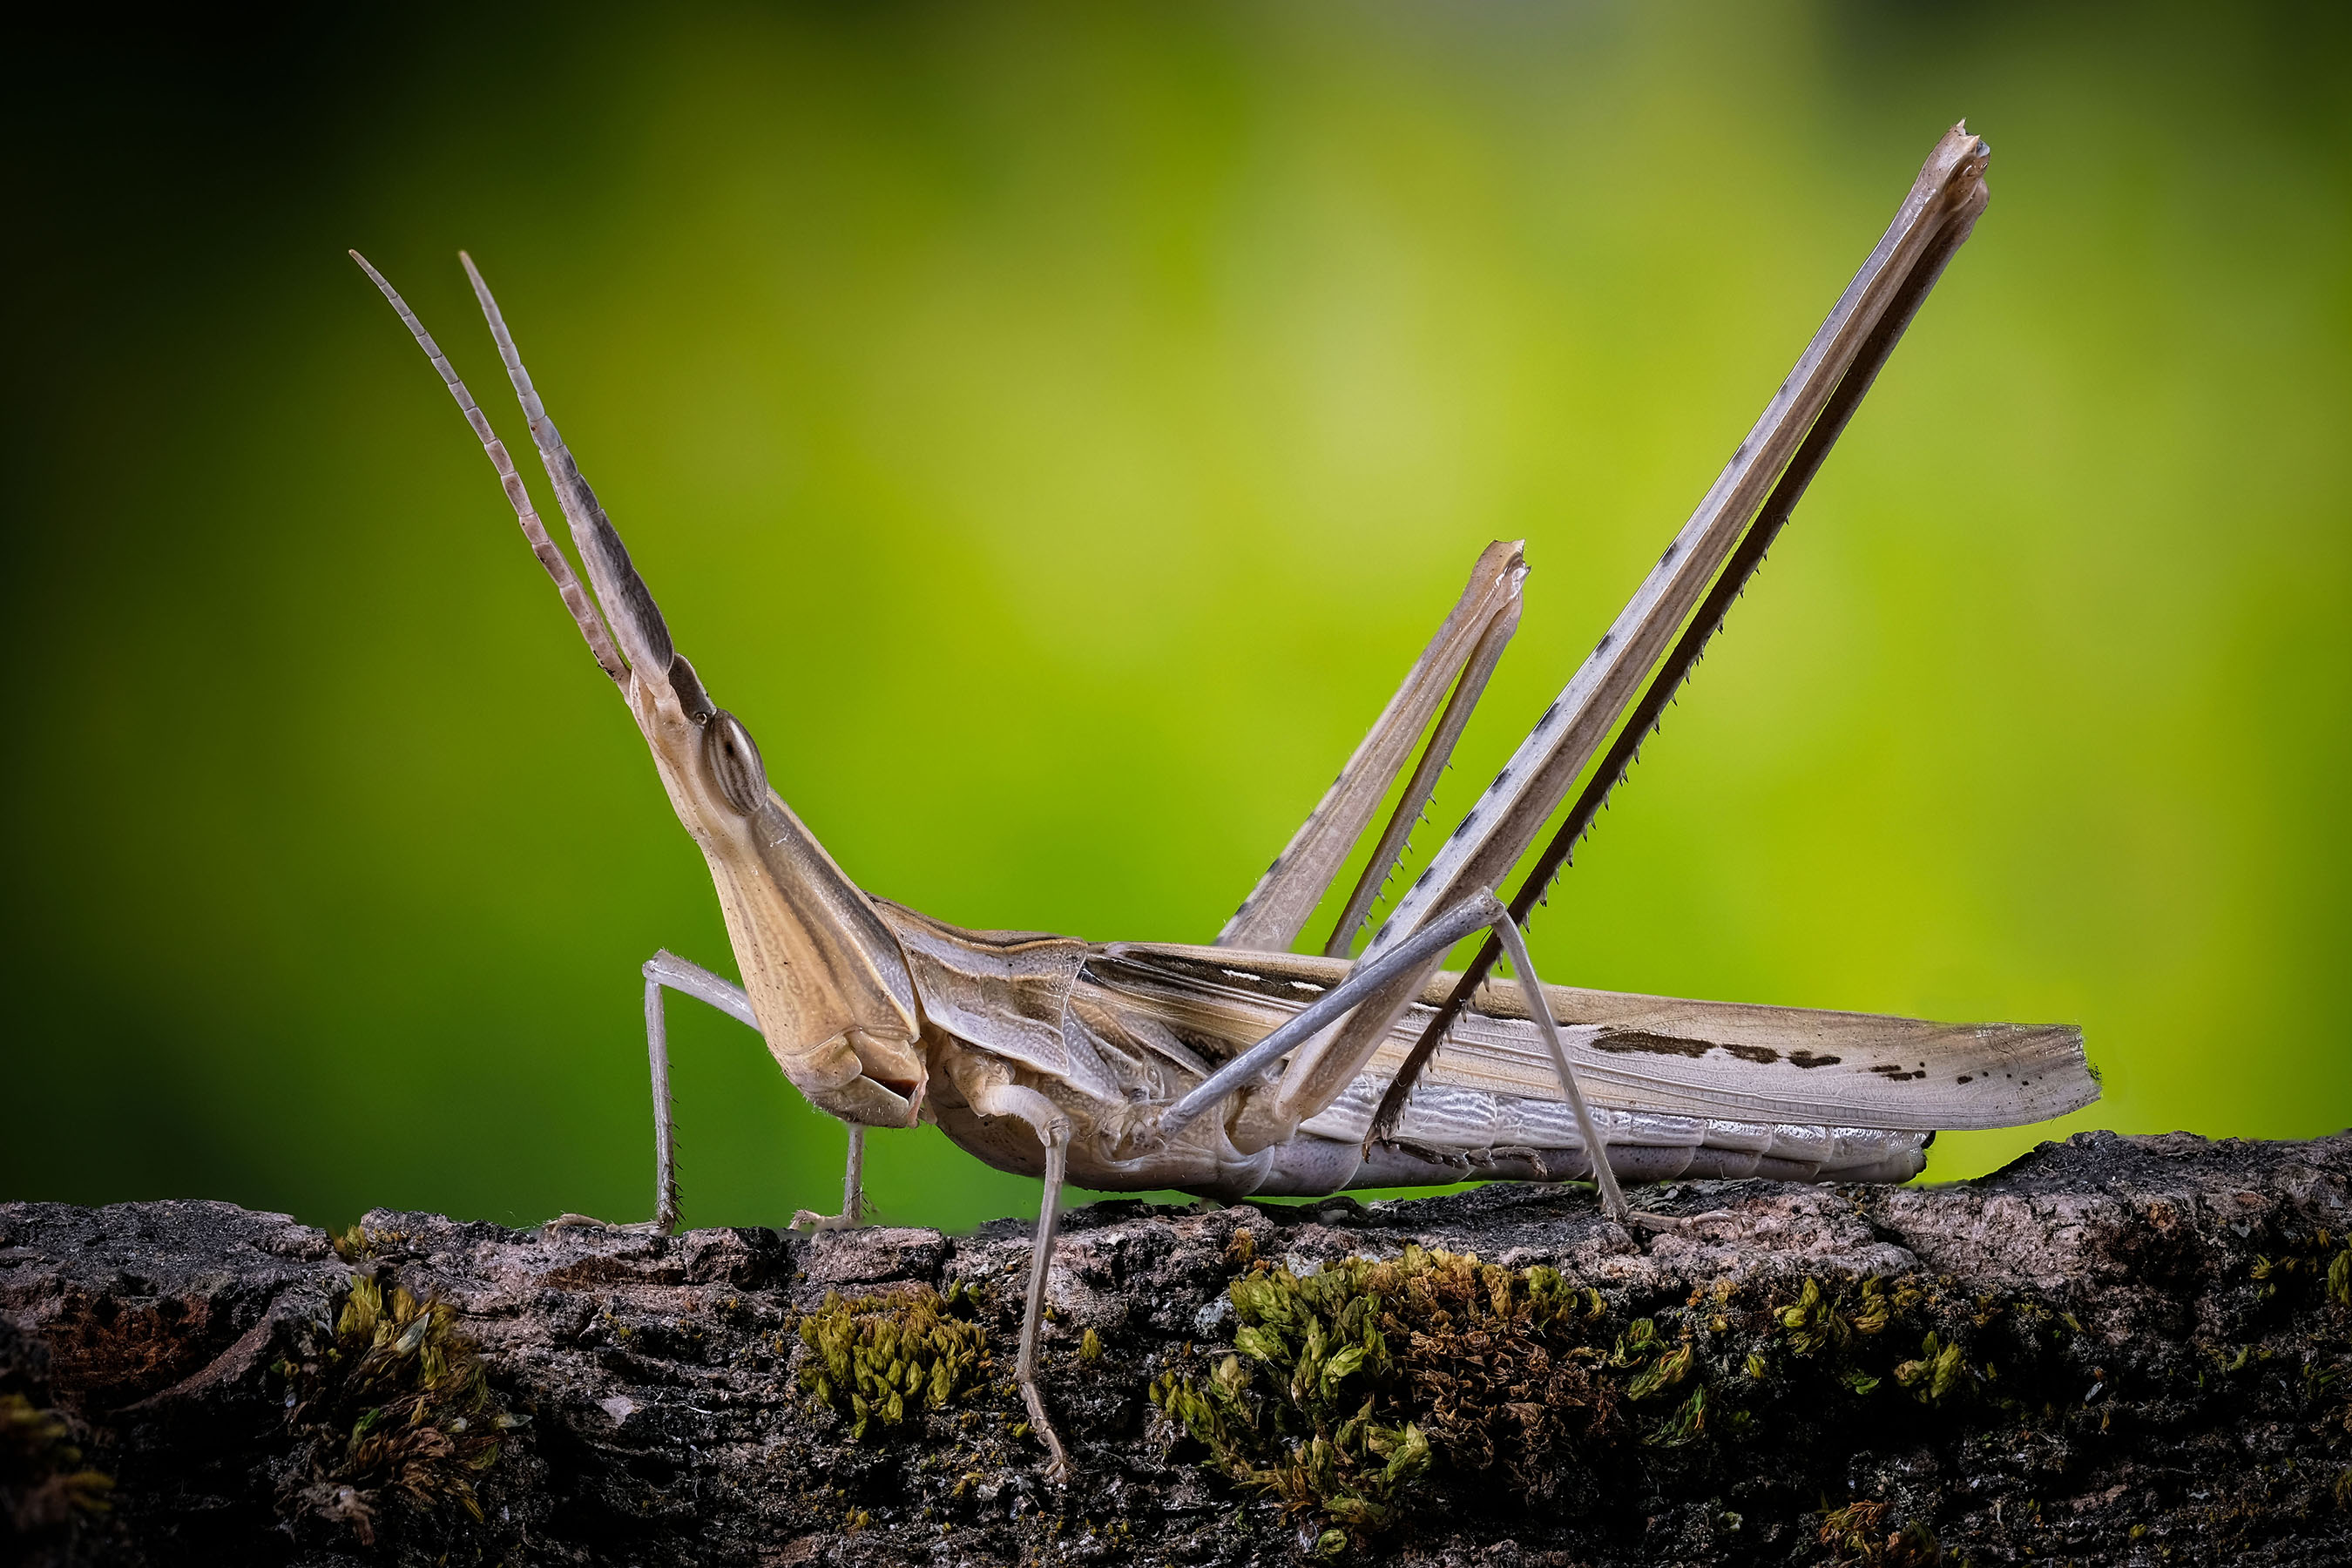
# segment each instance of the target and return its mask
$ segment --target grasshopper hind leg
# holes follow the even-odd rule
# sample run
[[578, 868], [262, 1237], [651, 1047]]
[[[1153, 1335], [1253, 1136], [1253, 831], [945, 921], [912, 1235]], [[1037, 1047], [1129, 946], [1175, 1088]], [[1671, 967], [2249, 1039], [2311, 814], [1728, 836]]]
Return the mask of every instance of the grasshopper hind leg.
[[1429, 731], [1422, 756], [1322, 951], [1343, 957], [1396, 864], [1519, 619], [1525, 563], [1517, 542], [1496, 542], [1476, 561], [1465, 592], [1330, 788], [1218, 936], [1216, 945], [1280, 952], [1292, 946], [1421, 739]]

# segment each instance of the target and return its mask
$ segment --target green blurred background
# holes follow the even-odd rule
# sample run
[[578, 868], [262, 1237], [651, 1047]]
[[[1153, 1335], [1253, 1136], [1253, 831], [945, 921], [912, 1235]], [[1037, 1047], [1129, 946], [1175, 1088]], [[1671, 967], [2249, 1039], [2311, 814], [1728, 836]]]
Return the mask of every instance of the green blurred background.
[[[709, 880], [446, 395], [341, 249], [360, 246], [404, 288], [512, 440], [522, 437], [452, 254], [467, 246], [498, 287], [541, 384], [711, 689], [754, 728], [780, 790], [863, 884], [956, 922], [1206, 941], [1319, 793], [1492, 537], [1528, 539], [1529, 615], [1433, 816], [1449, 822], [1567, 676], [1722, 464], [1885, 222], [1938, 132], [1962, 114], [1993, 143], [1993, 205], [1534, 934], [1547, 978], [1616, 988], [1944, 1016], [2080, 1021], [2107, 1099], [2063, 1124], [1939, 1141], [1930, 1177], [1975, 1174], [2077, 1127], [2308, 1136], [2352, 1121], [2342, 974], [2352, 544], [2352, 79], [2337, 10], [1832, 5], [1539, 6], [1495, 3], [638, 8], [330, 13], [18, 41], [8, 89], [5, 598], [10, 668], [0, 976], [7, 1001], [0, 1197], [215, 1196], [338, 1225], [379, 1204], [528, 1223], [565, 1209], [640, 1218], [652, 1186], [637, 964], [659, 945], [732, 971]], [[797, 1100], [751, 1035], [692, 1005], [673, 1007], [688, 1220], [774, 1224], [835, 1194], [841, 1136]], [[1033, 1206], [1035, 1185], [984, 1170], [928, 1131], [875, 1138], [871, 1189], [886, 1219], [961, 1226]]]

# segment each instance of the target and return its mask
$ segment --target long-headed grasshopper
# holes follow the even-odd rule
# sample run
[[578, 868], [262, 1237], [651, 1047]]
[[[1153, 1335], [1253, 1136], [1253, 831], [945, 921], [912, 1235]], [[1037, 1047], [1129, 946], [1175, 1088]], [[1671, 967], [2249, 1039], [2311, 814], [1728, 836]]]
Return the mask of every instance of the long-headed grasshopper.
[[[488, 451], [530, 542], [644, 736], [678, 816], [709, 861], [743, 985], [662, 952], [644, 966], [657, 1149], [657, 1226], [677, 1219], [662, 1006], [665, 988], [698, 997], [759, 1031], [790, 1081], [850, 1131], [844, 1212], [794, 1223], [855, 1224], [864, 1129], [935, 1121], [959, 1145], [995, 1166], [1045, 1178], [1016, 1376], [1057, 1472], [1068, 1466], [1034, 1382], [1037, 1344], [1061, 1187], [1297, 1195], [1461, 1179], [1594, 1180], [1612, 1216], [1635, 1223], [1616, 1183], [1681, 1175], [1897, 1182], [1918, 1173], [1934, 1130], [2016, 1125], [2075, 1110], [2097, 1096], [2074, 1027], [1943, 1025], [1883, 1016], [1647, 997], [1538, 984], [1518, 930], [1745, 583], [1986, 200], [1986, 144], [1958, 126], [1939, 142], [1891, 225], [1692, 517], [1504, 769], [1352, 961], [1353, 941], [1518, 619], [1525, 565], [1515, 543], [1487, 548], [1460, 600], [1328, 792], [1210, 948], [958, 929], [862, 890], [770, 787], [750, 731], [709, 697], [541, 404], [487, 286], [464, 260], [583, 566], [587, 587], [544, 529], [506, 450], [446, 358], [388, 282], [355, 255], [430, 356]], [[1426, 731], [1429, 741], [1321, 956], [1288, 951]], [[1588, 784], [1507, 908], [1493, 894], [1582, 777]], [[1461, 975], [1437, 971], [1447, 949], [1483, 929], [1486, 945]], [[1487, 981], [1507, 951], [1517, 984]]]

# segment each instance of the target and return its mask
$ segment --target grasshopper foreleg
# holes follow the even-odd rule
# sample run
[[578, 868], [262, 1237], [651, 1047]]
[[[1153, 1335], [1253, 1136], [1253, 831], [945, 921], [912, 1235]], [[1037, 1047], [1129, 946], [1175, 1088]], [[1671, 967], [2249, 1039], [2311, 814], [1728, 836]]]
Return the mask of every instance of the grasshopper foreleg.
[[656, 1227], [666, 1232], [677, 1228], [680, 1216], [675, 1152], [675, 1130], [668, 1069], [665, 1007], [662, 994], [665, 987], [701, 1000], [756, 1031], [758, 1025], [745, 992], [713, 973], [661, 949], [644, 964], [646, 1016], [656, 1143]]
[[[680, 1216], [675, 1152], [675, 1127], [668, 1075], [664, 989], [673, 990], [702, 1001], [757, 1032], [760, 1027], [745, 991], [715, 973], [663, 950], [644, 964], [646, 1015], [656, 1142], [656, 1227], [665, 1231], [676, 1229]], [[791, 1228], [828, 1229], [850, 1228], [860, 1222], [864, 1127], [849, 1123], [842, 1213], [825, 1216], [805, 1210], [797, 1211]]]

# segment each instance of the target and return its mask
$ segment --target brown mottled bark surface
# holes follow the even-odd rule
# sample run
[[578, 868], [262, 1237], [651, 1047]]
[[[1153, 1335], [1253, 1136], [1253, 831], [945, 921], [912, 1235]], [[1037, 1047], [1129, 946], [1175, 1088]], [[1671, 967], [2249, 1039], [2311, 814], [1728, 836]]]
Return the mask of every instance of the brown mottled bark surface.
[[[1456, 1563], [2352, 1562], [2352, 1133], [2298, 1144], [2092, 1134], [2042, 1149], [1981, 1182], [1900, 1190], [1696, 1182], [1637, 1195], [1684, 1228], [1638, 1239], [1599, 1218], [1587, 1192], [1502, 1187], [1417, 1203], [1192, 1210], [1111, 1203], [1071, 1214], [1057, 1258], [1046, 1394], [1079, 1465], [1068, 1488], [1047, 1483], [1006, 1383], [1027, 1227], [1008, 1220], [965, 1237], [887, 1227], [808, 1238], [736, 1229], [658, 1237], [611, 1228], [508, 1228], [378, 1211], [348, 1260], [322, 1231], [216, 1203], [0, 1205], [0, 1504], [16, 1558], [36, 1563], [1257, 1563], [1307, 1557]], [[1386, 1374], [1355, 1371], [1380, 1422], [1421, 1422], [1433, 1450], [1371, 1520], [1319, 1492], [1297, 1509], [1202, 1462], [1222, 1458], [1160, 1413], [1152, 1387], [1208, 1386], [1238, 1329], [1230, 1286], [1353, 1257], [1395, 1258], [1409, 1242], [1481, 1257], [1475, 1302], [1390, 1289]], [[799, 1374], [822, 1361], [798, 1331], [832, 1290], [889, 1312], [957, 1282], [949, 1351], [887, 1352], [919, 1380], [897, 1426], [817, 1406]], [[1266, 1373], [1242, 1399], [1270, 1436], [1250, 1462], [1265, 1474], [1314, 1438]], [[1542, 1299], [1575, 1306], [1546, 1327], [1512, 1302]], [[953, 1343], [988, 1357], [952, 1377]], [[352, 1317], [354, 1276], [373, 1314]]]

